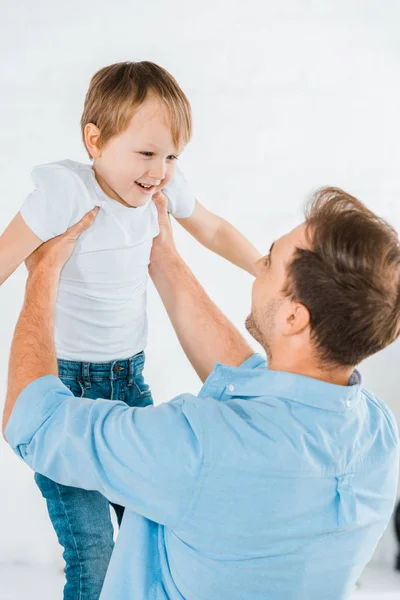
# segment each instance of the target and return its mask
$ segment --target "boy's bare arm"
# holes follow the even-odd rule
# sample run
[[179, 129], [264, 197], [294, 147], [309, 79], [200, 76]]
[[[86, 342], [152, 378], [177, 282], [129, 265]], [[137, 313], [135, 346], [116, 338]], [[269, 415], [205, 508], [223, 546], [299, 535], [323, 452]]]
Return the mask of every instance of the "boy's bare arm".
[[159, 211], [160, 234], [154, 241], [150, 265], [150, 275], [161, 297], [185, 353], [203, 382], [212, 371], [216, 362], [220, 362], [233, 366], [238, 366], [254, 352], [239, 332], [210, 299], [179, 255], [175, 249], [165, 201], [155, 200]]
[[222, 218], [207, 210], [200, 202], [196, 200], [195, 209], [193, 213], [190, 217], [176, 220], [203, 245], [212, 251], [239, 267], [249, 272], [250, 274], [255, 275], [255, 263], [262, 256], [259, 252], [247, 238], [242, 234], [231, 224]]
[[0, 237], [0, 285], [5, 282], [10, 275], [15, 271], [24, 260], [42, 244], [42, 240], [34, 233], [30, 229], [23, 219], [20, 213], [17, 214], [7, 227]]

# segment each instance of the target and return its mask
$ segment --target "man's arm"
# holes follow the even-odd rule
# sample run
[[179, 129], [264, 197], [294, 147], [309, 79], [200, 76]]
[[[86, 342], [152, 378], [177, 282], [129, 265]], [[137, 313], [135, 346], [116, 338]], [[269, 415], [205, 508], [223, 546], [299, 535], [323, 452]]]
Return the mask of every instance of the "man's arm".
[[186, 218], [178, 218], [177, 221], [194, 237], [203, 245], [210, 250], [251, 274], [255, 276], [255, 265], [257, 260], [261, 258], [261, 255], [251, 242], [230, 223], [219, 216], [207, 210], [200, 202], [196, 200], [195, 208], [191, 216]]
[[3, 434], [16, 400], [24, 388], [34, 380], [46, 375], [58, 375], [57, 361], [54, 348], [54, 309], [58, 285], [58, 277], [50, 277], [41, 269], [28, 277], [24, 303], [15, 331], [11, 347], [8, 375], [8, 387], [3, 417]]
[[93, 222], [97, 208], [64, 234], [42, 245], [26, 262], [29, 272], [24, 303], [13, 338], [9, 367], [9, 383], [3, 422], [3, 433], [13, 450], [34, 470], [61, 484], [99, 492], [109, 499], [157, 522], [173, 526], [181, 519], [196, 489], [200, 471], [203, 467], [203, 428], [198, 416], [197, 398], [186, 395], [156, 407], [132, 408], [123, 403], [102, 399], [75, 398], [57, 376], [57, 363], [54, 345], [54, 314], [59, 277], [62, 267], [71, 255], [79, 234]]
[[26, 262], [28, 270], [28, 276], [24, 304], [15, 331], [11, 347], [8, 375], [8, 386], [2, 425], [3, 435], [15, 403], [20, 394], [32, 381], [47, 375], [58, 375], [58, 369], [54, 343], [54, 317], [59, 278], [62, 268], [70, 257], [80, 234], [91, 225], [98, 211], [98, 207], [85, 216], [81, 221], [71, 228], [64, 234], [55, 238], [39, 247]]
[[169, 219], [166, 208], [166, 200], [161, 193], [155, 201], [159, 212], [160, 235], [154, 240], [149, 271], [152, 279], [158, 291], [186, 355], [203, 382], [213, 370], [216, 361], [233, 366], [238, 366], [254, 353], [240, 333], [215, 305], [207, 295], [175, 249]]
[[203, 454], [208, 445], [203, 439], [207, 432], [199, 415], [199, 406], [207, 408], [203, 400], [186, 394], [157, 406], [129, 407], [125, 403], [99, 398], [95, 400], [75, 397], [58, 378], [49, 376], [35, 380], [23, 390], [16, 404], [6, 429], [7, 441], [19, 457], [33, 470], [60, 484], [99, 492], [108, 499], [154, 521], [174, 527], [185, 512], [198, 483], [202, 481], [201, 472], [210, 462], [210, 457], [205, 462]]

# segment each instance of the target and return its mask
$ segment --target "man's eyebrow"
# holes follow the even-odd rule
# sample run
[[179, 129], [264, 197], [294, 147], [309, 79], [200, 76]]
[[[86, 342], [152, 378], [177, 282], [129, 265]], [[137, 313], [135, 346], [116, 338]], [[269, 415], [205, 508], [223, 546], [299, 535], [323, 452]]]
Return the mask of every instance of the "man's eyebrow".
[[275, 244], [275, 243], [274, 241], [271, 245], [271, 246], [269, 250], [269, 260], [271, 263], [272, 255], [272, 250]]

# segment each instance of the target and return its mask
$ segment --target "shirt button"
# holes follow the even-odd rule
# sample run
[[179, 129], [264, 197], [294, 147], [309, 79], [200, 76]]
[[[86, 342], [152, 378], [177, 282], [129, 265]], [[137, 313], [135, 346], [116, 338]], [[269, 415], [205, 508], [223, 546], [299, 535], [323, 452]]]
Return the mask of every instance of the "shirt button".
[[235, 386], [232, 384], [231, 383], [228, 387], [229, 391], [232, 392], [235, 390]]
[[350, 400], [346, 401], [346, 406], [348, 409], [351, 405], [351, 402], [349, 401]]

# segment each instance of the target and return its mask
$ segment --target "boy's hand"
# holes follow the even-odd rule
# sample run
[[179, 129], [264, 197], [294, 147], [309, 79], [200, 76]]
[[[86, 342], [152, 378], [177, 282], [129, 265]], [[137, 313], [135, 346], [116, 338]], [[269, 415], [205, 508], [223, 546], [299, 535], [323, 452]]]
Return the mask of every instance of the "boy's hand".
[[54, 238], [44, 243], [24, 261], [30, 276], [35, 271], [42, 267], [48, 272], [59, 274], [64, 266], [71, 256], [80, 235], [92, 225], [99, 211], [99, 207], [95, 207], [92, 211], [88, 212], [78, 223], [68, 229], [65, 233]]

